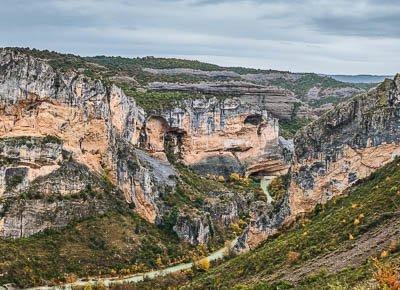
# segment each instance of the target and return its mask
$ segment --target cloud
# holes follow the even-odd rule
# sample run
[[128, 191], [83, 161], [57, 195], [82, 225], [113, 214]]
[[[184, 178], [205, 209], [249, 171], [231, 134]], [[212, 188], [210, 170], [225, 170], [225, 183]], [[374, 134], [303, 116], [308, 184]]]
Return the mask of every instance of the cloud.
[[395, 61], [400, 50], [399, 9], [397, 1], [383, 0], [356, 0], [351, 3], [346, 0], [329, 1], [325, 0], [146, 0], [34, 0], [0, 0], [0, 35], [3, 45], [12, 46], [27, 46], [86, 55], [105, 54], [109, 55], [140, 56], [148, 55], [196, 58], [226, 65], [236, 65], [299, 71], [311, 71], [327, 73], [368, 73], [391, 74], [399, 70]]

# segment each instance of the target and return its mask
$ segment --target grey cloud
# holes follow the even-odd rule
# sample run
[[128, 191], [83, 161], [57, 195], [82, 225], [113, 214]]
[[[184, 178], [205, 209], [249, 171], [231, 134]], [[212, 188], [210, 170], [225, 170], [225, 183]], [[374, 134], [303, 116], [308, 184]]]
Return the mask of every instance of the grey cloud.
[[400, 38], [400, 11], [396, 13], [392, 12], [380, 15], [355, 15], [352, 17], [347, 17], [342, 15], [319, 17], [313, 18], [313, 23], [317, 29], [325, 33], [331, 33], [339, 35], [370, 37], [387, 37]]
[[134, 56], [143, 55], [193, 57], [226, 65], [256, 66], [297, 71], [314, 71], [328, 73], [384, 73], [391, 74], [399, 70], [393, 60], [400, 50], [398, 6], [395, 0], [356, 0], [351, 3], [346, 0], [329, 1], [325, 0], [147, 0], [34, 0], [0, 0], [0, 37], [3, 45], [45, 48], [88, 55], [100, 54]]

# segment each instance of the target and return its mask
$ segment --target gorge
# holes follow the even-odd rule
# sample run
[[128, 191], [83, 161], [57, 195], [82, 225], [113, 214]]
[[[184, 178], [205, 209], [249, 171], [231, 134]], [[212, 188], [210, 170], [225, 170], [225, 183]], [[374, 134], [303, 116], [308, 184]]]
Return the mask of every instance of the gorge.
[[[233, 68], [199, 69], [188, 61], [183, 67], [160, 68], [146, 66], [146, 60], [126, 59], [124, 68], [116, 66], [114, 58], [96, 57], [84, 58], [44, 51], [3, 47], [0, 51], [0, 231], [1, 243], [0, 280], [3, 284], [13, 283], [20, 287], [60, 284], [72, 275], [117, 275], [131, 274], [177, 264], [195, 256], [204, 256], [238, 236], [233, 250], [238, 253], [256, 249], [269, 238], [323, 204], [335, 199], [385, 165], [395, 160], [399, 153], [400, 75], [376, 85], [370, 86], [339, 82], [325, 76], [274, 71], [237, 71]], [[16, 254], [24, 242], [70, 235], [68, 230], [79, 231], [85, 223], [97, 222], [103, 218], [122, 225], [119, 239], [91, 236], [81, 238], [90, 253], [109, 252], [120, 258], [98, 270], [95, 261], [82, 259], [82, 253], [74, 257], [76, 265], [67, 264], [57, 271], [41, 270], [43, 261], [37, 256], [28, 256], [12, 263], [10, 255]], [[66, 248], [53, 250], [67, 256], [69, 247], [75, 247], [76, 236]], [[116, 230], [106, 224], [104, 236]], [[87, 272], [78, 272], [76, 264], [88, 268]], [[175, 257], [175, 247], [179, 248], [180, 257]], [[13, 248], [14, 253], [7, 255], [5, 250]], [[41, 271], [25, 270], [35, 266]], [[136, 258], [137, 252], [143, 252], [143, 257]], [[328, 97], [336, 101], [324, 103]]]

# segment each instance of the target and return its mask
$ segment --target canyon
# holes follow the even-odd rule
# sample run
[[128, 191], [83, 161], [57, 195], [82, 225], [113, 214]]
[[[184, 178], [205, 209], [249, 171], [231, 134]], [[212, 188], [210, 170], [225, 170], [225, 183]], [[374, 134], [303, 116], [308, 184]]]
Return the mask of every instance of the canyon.
[[[342, 194], [350, 187], [399, 156], [400, 74], [372, 88], [347, 84], [322, 76], [273, 71], [243, 73], [227, 68], [204, 70], [185, 67], [177, 68], [135, 67], [134, 74], [121, 70], [116, 73], [101, 57], [83, 59], [73, 56], [76, 66], [60, 67], [54, 64], [71, 56], [25, 49], [4, 48], [0, 50], [0, 237], [6, 240], [34, 236], [52, 230], [63, 230], [73, 223], [123, 209], [136, 214], [145, 222], [172, 233], [181, 241], [196, 248], [216, 243], [220, 245], [238, 235], [234, 248], [237, 253], [254, 249], [271, 236], [320, 205]], [[273, 195], [273, 181], [286, 180], [281, 195]], [[306, 88], [298, 86], [305, 80], [310, 82]], [[325, 100], [335, 100], [334, 104]]]

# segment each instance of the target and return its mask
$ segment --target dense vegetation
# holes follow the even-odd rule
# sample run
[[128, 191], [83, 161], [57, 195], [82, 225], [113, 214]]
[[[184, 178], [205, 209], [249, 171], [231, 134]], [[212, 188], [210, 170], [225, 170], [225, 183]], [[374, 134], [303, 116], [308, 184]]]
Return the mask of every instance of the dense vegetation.
[[311, 122], [311, 120], [307, 118], [298, 118], [296, 117], [291, 120], [281, 120], [279, 123], [280, 131], [280, 135], [287, 139], [292, 139], [298, 130], [299, 130], [307, 125]]
[[[399, 214], [400, 194], [400, 163], [398, 159], [394, 162], [375, 172], [369, 177], [347, 191], [347, 195], [335, 198], [323, 206], [318, 206], [312, 214], [301, 219], [290, 228], [275, 237], [268, 240], [256, 250], [239, 256], [222, 264], [204, 274], [195, 277], [190, 284], [190, 288], [204, 289], [209, 288], [213, 289], [230, 288], [245, 289], [249, 288], [260, 289], [288, 289], [294, 286], [284, 281], [277, 283], [262, 281], [280, 269], [288, 269], [289, 274], [292, 266], [301, 267], [305, 262], [336, 250], [345, 251], [370, 231], [380, 226], [384, 226], [389, 220]], [[309, 277], [304, 277], [299, 286], [305, 289], [326, 289], [332, 283], [347, 288], [373, 278], [371, 273], [374, 269], [372, 262], [368, 262], [355, 270], [346, 268], [338, 274], [323, 272], [318, 272]], [[392, 249], [388, 249], [388, 256], [392, 259], [398, 261], [399, 250], [398, 243]]]
[[154, 268], [159, 268], [165, 265], [192, 260], [194, 256], [204, 253], [202, 248], [197, 249], [181, 241], [169, 231], [164, 230], [146, 222], [136, 214], [128, 211], [111, 211], [102, 216], [94, 217], [73, 224], [62, 230], [49, 230], [33, 236], [16, 240], [0, 240], [0, 272], [5, 274], [0, 277], [0, 284], [13, 283], [21, 287], [49, 283], [67, 282], [73, 280], [77, 277], [84, 277], [90, 275], [107, 275], [126, 274], [144, 271]]
[[[124, 275], [148, 271], [152, 269], [158, 269], [171, 265], [191, 261], [223, 246], [224, 242], [239, 234], [246, 225], [247, 217], [243, 216], [243, 220], [238, 221], [233, 230], [214, 223], [212, 236], [208, 245], [195, 247], [188, 244], [179, 239], [172, 228], [175, 223], [179, 212], [192, 211], [197, 208], [204, 206], [206, 199], [210, 198], [214, 192], [224, 193], [230, 191], [243, 194], [253, 194], [252, 191], [257, 191], [257, 185], [240, 180], [220, 181], [199, 176], [183, 165], [175, 164], [181, 178], [175, 191], [165, 197], [165, 203], [172, 208], [165, 216], [162, 225], [156, 226], [145, 221], [135, 213], [124, 203], [118, 203], [104, 215], [92, 217], [74, 222], [64, 229], [56, 230], [49, 230], [29, 237], [15, 240], [7, 239], [0, 239], [0, 273], [6, 273], [0, 279], [0, 285], [7, 283], [14, 283], [18, 286], [23, 287], [47, 284], [51, 285], [63, 282], [71, 282], [79, 278], [90, 276], [107, 276]], [[75, 195], [62, 197], [49, 195], [48, 199], [90, 199], [92, 194], [85, 191]], [[32, 191], [21, 193], [21, 200], [39, 198]], [[100, 196], [96, 193], [97, 198], [109, 198], [110, 193]]]
[[[265, 277], [280, 268], [287, 266], [289, 252], [295, 252], [300, 254], [296, 263], [300, 264], [306, 261], [350, 244], [356, 242], [359, 237], [373, 228], [383, 223], [395, 214], [400, 198], [398, 193], [400, 178], [400, 165], [398, 159], [397, 161], [374, 173], [360, 185], [349, 189], [347, 197], [339, 197], [329, 202], [326, 206], [318, 207], [311, 216], [294, 225], [292, 229], [267, 242], [256, 251], [241, 256], [213, 270], [207, 275], [202, 276], [195, 280], [194, 285], [212, 286], [233, 285], [237, 282], [248, 280], [256, 274]], [[355, 219], [363, 216], [359, 225], [355, 225]], [[353, 239], [349, 239], [350, 234]]]

